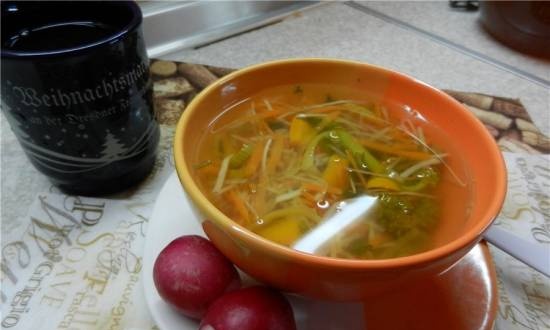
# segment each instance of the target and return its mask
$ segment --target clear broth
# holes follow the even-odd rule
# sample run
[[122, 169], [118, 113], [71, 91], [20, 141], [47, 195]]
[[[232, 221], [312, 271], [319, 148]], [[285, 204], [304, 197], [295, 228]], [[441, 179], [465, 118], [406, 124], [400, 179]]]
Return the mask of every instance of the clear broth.
[[[212, 203], [234, 221], [260, 235], [279, 243], [306, 252], [340, 258], [363, 259], [381, 259], [406, 256], [424, 251], [448, 242], [460, 234], [468, 217], [471, 200], [471, 181], [459, 151], [445, 134], [412, 109], [400, 104], [369, 102], [369, 96], [360, 91], [324, 84], [303, 84], [280, 86], [267, 89], [228, 108], [211, 123], [200, 140], [194, 170], [201, 189]], [[283, 103], [297, 109], [337, 100], [353, 100], [365, 104], [367, 108], [380, 113], [393, 124], [406, 122], [420, 129], [427, 142], [441, 154], [445, 154], [444, 160], [446, 165], [437, 165], [439, 182], [420, 193], [431, 196], [423, 214], [429, 214], [433, 219], [429, 226], [422, 225], [421, 235], [395, 234], [401, 229], [393, 230], [391, 236], [385, 226], [381, 231], [376, 218], [383, 214], [380, 201], [381, 192], [364, 192], [353, 195], [343, 192], [329, 198], [329, 188], [322, 194], [317, 193], [316, 203], [309, 206], [320, 217], [311, 221], [312, 216], [300, 214], [299, 210], [274, 220], [270, 217], [278, 208], [276, 201], [286, 198], [304, 198], [302, 191], [308, 184], [309, 174], [297, 173], [303, 182], [289, 185], [286, 191], [278, 187], [264, 187], [265, 182], [273, 182], [288, 174], [288, 166], [295, 166], [298, 159], [284, 159], [285, 155], [303, 155], [308, 146], [285, 144], [279, 165], [267, 175], [271, 175], [273, 179], [261, 179], [259, 173], [269, 168], [269, 161], [276, 147], [273, 137], [269, 143], [263, 140], [262, 160], [251, 175], [253, 180], [230, 176], [237, 171], [229, 168], [221, 190], [215, 188], [224, 159], [229, 154], [237, 155], [244, 143], [259, 145], [266, 132], [287, 134], [292, 120], [278, 122], [273, 115], [268, 114], [268, 127], [255, 127], [253, 122], [246, 123], [241, 130], [233, 133], [238, 136], [231, 142], [231, 134], [225, 135], [244, 116], [252, 116], [278, 110]], [[377, 197], [371, 207], [367, 207], [367, 200], [356, 203], [363, 211], [356, 219], [346, 219], [346, 224], [337, 219], [331, 221], [339, 224], [337, 229], [327, 224], [332, 216], [339, 214], [355, 200], [366, 195]], [[423, 202], [415, 196], [405, 201], [417, 211]], [[370, 150], [371, 154], [380, 159], [395, 157], [384, 152]], [[348, 179], [352, 177], [359, 185], [359, 173], [348, 171]], [[321, 162], [316, 175], [321, 176], [328, 165]], [[292, 202], [285, 200], [279, 210], [291, 208]], [[333, 229], [320, 235], [322, 224]], [[276, 228], [269, 230], [277, 221], [285, 223]], [[304, 242], [308, 236], [310, 247], [304, 249]], [[323, 152], [330, 153], [328, 149], [320, 152], [319, 160], [324, 158]], [[238, 193], [228, 196], [228, 191], [236, 189]], [[354, 167], [349, 163], [354, 160], [348, 156], [348, 169]], [[375, 177], [363, 175], [363, 180]], [[245, 202], [235, 204], [235, 198]], [[255, 156], [248, 155], [247, 162]], [[242, 214], [248, 213], [244, 221]], [[347, 158], [340, 153], [340, 159]]]

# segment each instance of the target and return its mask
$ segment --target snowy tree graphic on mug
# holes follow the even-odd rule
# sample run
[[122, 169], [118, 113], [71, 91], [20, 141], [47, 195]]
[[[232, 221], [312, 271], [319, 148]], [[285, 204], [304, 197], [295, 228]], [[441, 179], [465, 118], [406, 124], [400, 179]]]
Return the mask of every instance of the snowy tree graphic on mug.
[[105, 160], [109, 160], [116, 159], [122, 155], [128, 152], [128, 148], [125, 147], [123, 143], [121, 143], [119, 139], [114, 136], [108, 129], [106, 137], [105, 135], [105, 140], [102, 146], [103, 148], [101, 152], [101, 159]]
[[[155, 121], [151, 121], [140, 136], [132, 138], [132, 145], [128, 147], [121, 141], [122, 139], [107, 129], [101, 148], [96, 148], [97, 152], [92, 153], [92, 155], [81, 154], [80, 156], [72, 155], [50, 149], [51, 146], [37, 144], [29, 135], [20, 135], [20, 141], [25, 148], [25, 151], [31, 159], [52, 171], [63, 173], [83, 173], [99, 169], [115, 162], [133, 158], [139, 155], [147, 149], [149, 141], [154, 135], [158, 133]], [[81, 144], [75, 140], [70, 143], [62, 143], [62, 145], [71, 145], [80, 148]], [[85, 135], [76, 134], [75, 137], [82, 137], [86, 138]], [[19, 129], [16, 125], [12, 125], [12, 128]], [[64, 142], [70, 141], [66, 139]]]

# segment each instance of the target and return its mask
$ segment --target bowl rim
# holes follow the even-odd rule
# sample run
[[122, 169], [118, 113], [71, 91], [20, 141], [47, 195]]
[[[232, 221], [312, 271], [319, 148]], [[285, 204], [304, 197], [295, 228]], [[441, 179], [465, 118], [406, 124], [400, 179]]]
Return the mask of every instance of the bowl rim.
[[503, 204], [506, 192], [507, 174], [503, 157], [493, 138], [478, 119], [471, 113], [465, 109], [463, 114], [484, 138], [493, 142], [493, 147], [488, 150], [490, 159], [495, 159], [495, 166], [494, 170], [497, 175], [494, 190], [494, 197], [483, 213], [484, 219], [455, 239], [442, 245], [424, 252], [402, 257], [372, 260], [325, 257], [302, 252], [267, 240], [236, 223], [219, 210], [202, 194], [185, 162], [183, 140], [190, 119], [200, 103], [217, 88], [240, 76], [270, 67], [301, 63], [327, 63], [333, 65], [345, 65], [360, 66], [370, 70], [381, 71], [428, 89], [458, 107], [465, 107], [450, 96], [424, 82], [405, 74], [379, 66], [353, 60], [332, 58], [309, 57], [307, 58], [292, 58], [275, 60], [254, 64], [235, 71], [219, 79], [208, 86], [198, 94], [188, 105], [177, 123], [173, 144], [173, 151], [177, 175], [187, 195], [197, 207], [203, 211], [215, 224], [228, 228], [237, 233], [239, 238], [253, 243], [264, 250], [268, 250], [281, 258], [292, 259], [321, 267], [353, 270], [368, 269], [391, 269], [411, 267], [415, 265], [428, 263], [448, 257], [458, 251], [468, 247], [473, 247], [482, 237], [483, 232], [488, 228], [497, 216]]

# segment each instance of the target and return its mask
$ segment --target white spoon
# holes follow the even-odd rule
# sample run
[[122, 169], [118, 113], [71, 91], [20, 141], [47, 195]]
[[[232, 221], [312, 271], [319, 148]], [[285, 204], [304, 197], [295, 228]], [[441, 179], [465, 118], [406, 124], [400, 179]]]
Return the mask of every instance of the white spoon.
[[[308, 253], [315, 253], [320, 247], [331, 239], [337, 234], [365, 215], [376, 203], [376, 197], [362, 196], [360, 197], [346, 200], [339, 203], [335, 210], [329, 213], [329, 217], [318, 226], [304, 236], [294, 244], [293, 248], [300, 251]], [[550, 247], [535, 244], [527, 241], [513, 234], [492, 225], [484, 234], [484, 238], [489, 242], [505, 252], [549, 277], [550, 277]]]
[[293, 245], [293, 249], [308, 253], [315, 253], [323, 244], [327, 242], [347, 227], [362, 217], [375, 205], [377, 198], [364, 195], [360, 197], [350, 199], [339, 202], [335, 209], [328, 212], [328, 218], [319, 225], [305, 235]]
[[494, 226], [492, 226], [484, 233], [484, 238], [489, 242], [510, 255], [549, 277], [550, 277], [550, 246], [538, 245], [523, 239], [507, 231]]

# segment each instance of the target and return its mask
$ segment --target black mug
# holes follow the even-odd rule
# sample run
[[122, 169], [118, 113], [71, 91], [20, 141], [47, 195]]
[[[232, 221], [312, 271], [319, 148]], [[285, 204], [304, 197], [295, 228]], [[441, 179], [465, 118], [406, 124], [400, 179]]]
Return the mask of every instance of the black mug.
[[56, 185], [68, 193], [87, 195], [98, 195], [120, 191], [142, 180], [153, 168], [159, 137], [159, 127], [154, 115], [152, 96], [152, 83], [149, 72], [149, 63], [141, 29], [142, 13], [134, 1], [106, 1], [14, 2], [2, 1], [1, 95], [3, 113], [31, 162]]

